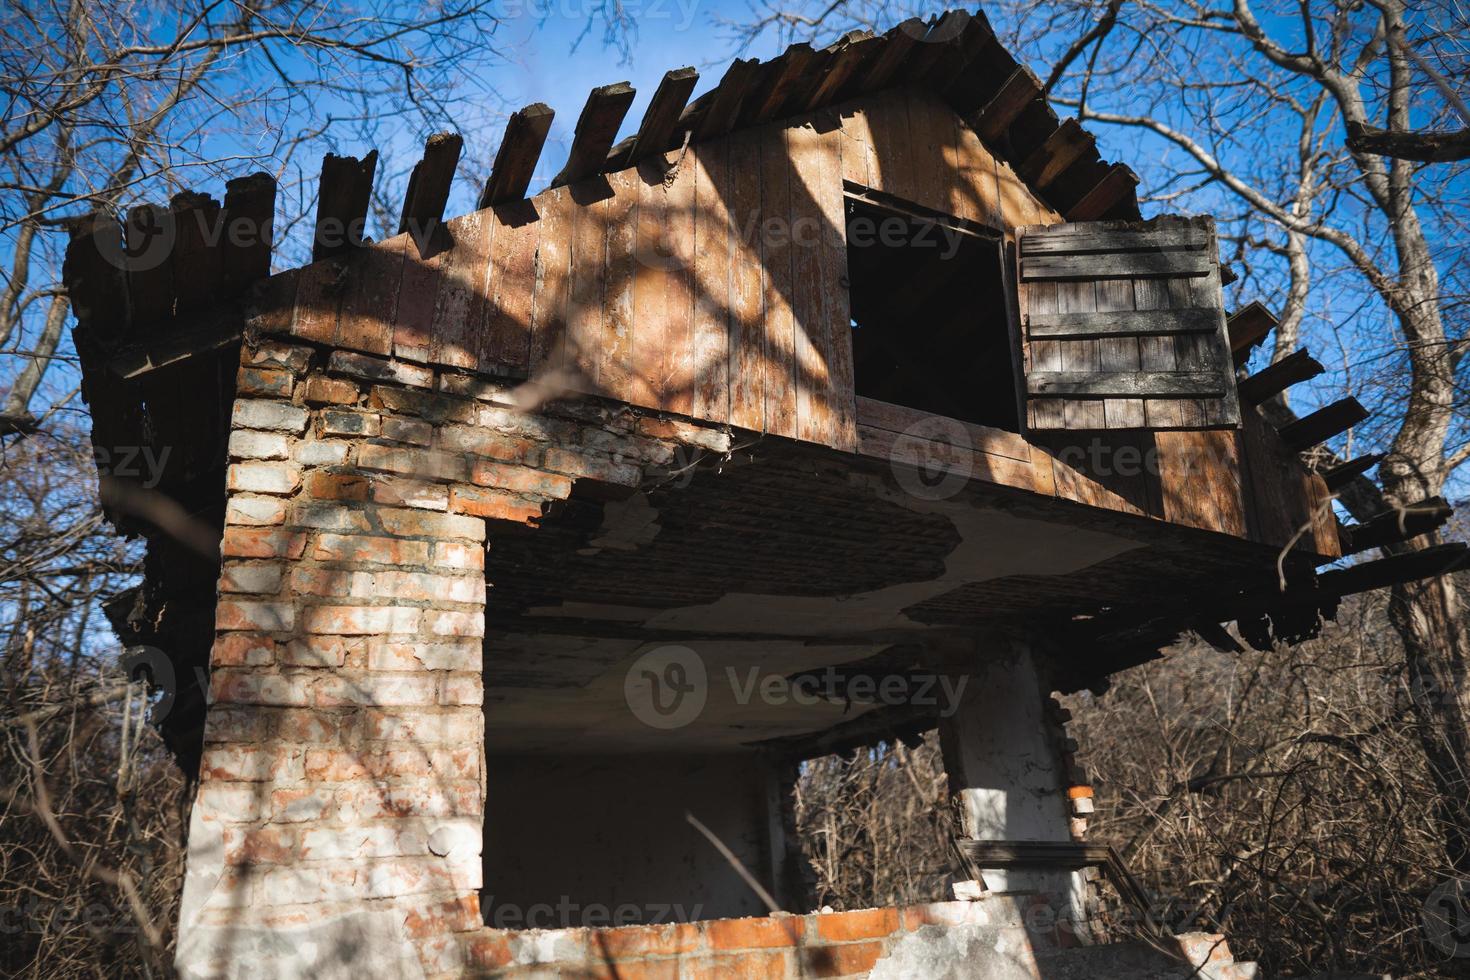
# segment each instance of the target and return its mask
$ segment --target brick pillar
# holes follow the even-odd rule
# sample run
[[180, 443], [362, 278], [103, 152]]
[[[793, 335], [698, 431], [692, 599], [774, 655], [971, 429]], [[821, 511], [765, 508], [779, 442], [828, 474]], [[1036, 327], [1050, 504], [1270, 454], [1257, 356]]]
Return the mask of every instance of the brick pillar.
[[[433, 423], [380, 410], [363, 384], [308, 371], [308, 349], [266, 345], [244, 353], [229, 449], [228, 498], [203, 764], [190, 829], [177, 965], [188, 976], [419, 975], [418, 947], [432, 954], [454, 931], [478, 927], [484, 777], [481, 662], [484, 625], [484, 520], [448, 510], [452, 486], [437, 480], [431, 450]], [[395, 452], [413, 476], [367, 475], [363, 465]]]
[[579, 479], [632, 489], [683, 446], [721, 453], [730, 445], [727, 432], [582, 402], [528, 415], [514, 410], [507, 387], [482, 378], [343, 352], [266, 342], [243, 348], [229, 448], [226, 515], [203, 763], [191, 819], [176, 965], [185, 976], [332, 977], [451, 975], [465, 971], [476, 959], [485, 783], [482, 705], [486, 521], [533, 523]]

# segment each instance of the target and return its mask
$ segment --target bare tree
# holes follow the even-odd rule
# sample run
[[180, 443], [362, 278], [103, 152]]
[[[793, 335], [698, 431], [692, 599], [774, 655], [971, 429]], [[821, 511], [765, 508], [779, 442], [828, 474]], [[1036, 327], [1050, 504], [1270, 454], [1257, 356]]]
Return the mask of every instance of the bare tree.
[[[1183, 0], [1179, 2], [1084, 0], [1027, 1], [987, 7], [999, 32], [1032, 63], [1058, 65], [1047, 82], [1053, 101], [1099, 127], [1117, 157], [1137, 163], [1156, 206], [1214, 212], [1247, 272], [1235, 295], [1280, 296], [1283, 317], [1272, 357], [1288, 355], [1305, 336], [1339, 355], [1336, 383], [1366, 395], [1378, 417], [1349, 438], [1387, 452], [1379, 471], [1382, 492], [1363, 479], [1342, 494], [1342, 504], [1359, 520], [1441, 494], [1469, 455], [1461, 378], [1466, 342], [1465, 163], [1419, 164], [1405, 155], [1384, 157], [1347, 138], [1367, 125], [1398, 135], [1453, 124], [1458, 101], [1442, 82], [1470, 72], [1464, 8], [1448, 3], [1405, 4], [1400, 0], [1311, 4], [1273, 0]], [[1439, 825], [1451, 867], [1470, 877], [1470, 651], [1454, 583], [1442, 577], [1396, 588], [1389, 621], [1400, 638], [1439, 808]], [[744, 20], [727, 24], [742, 44], [765, 30], [788, 34], [890, 25], [909, 11], [869, 0], [809, 4], [761, 0]], [[1438, 543], [1431, 535], [1411, 547]]]
[[[59, 284], [64, 221], [80, 211], [122, 212], [128, 205], [263, 167], [295, 193], [283, 205], [278, 227], [289, 231], [306, 208], [314, 188], [300, 173], [314, 173], [314, 153], [345, 139], [367, 140], [395, 125], [411, 132], [451, 126], [450, 111], [465, 95], [492, 96], [478, 86], [479, 70], [498, 56], [488, 40], [495, 25], [488, 2], [460, 0], [411, 7], [374, 0], [343, 4], [324, 0], [258, 0], [226, 5], [202, 0], [9, 2], [0, 13], [0, 86], [6, 94], [0, 129], [0, 247], [9, 246], [0, 298], [0, 347], [14, 356], [0, 419], [0, 433], [34, 429], [33, 402], [49, 367], [66, 354], [63, 333], [70, 309]], [[58, 399], [76, 385], [73, 373], [59, 383]]]

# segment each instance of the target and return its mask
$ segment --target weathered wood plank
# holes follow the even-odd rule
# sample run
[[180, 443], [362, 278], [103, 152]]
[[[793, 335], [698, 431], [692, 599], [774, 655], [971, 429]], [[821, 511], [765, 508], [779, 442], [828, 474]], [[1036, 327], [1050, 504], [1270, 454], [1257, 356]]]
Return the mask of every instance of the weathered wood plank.
[[1373, 453], [1357, 457], [1318, 473], [1329, 491], [1335, 493], [1340, 490], [1353, 479], [1364, 474], [1370, 469], [1382, 462], [1385, 457], [1383, 453]]
[[495, 225], [492, 234], [491, 298], [488, 305], [478, 353], [479, 370], [524, 377], [530, 370], [534, 294], [537, 276], [537, 254], [543, 222], [535, 219], [535, 211], [529, 202], [516, 200], [494, 206], [491, 211]]
[[532, 377], [544, 376], [548, 371], [562, 366], [565, 360], [566, 316], [570, 278], [571, 241], [574, 233], [575, 215], [580, 210], [566, 189], [552, 189], [534, 199], [540, 217], [536, 256], [530, 351], [530, 368]]
[[831, 353], [828, 293], [839, 284], [824, 282], [824, 251], [830, 246], [832, 229], [825, 227], [829, 217], [817, 196], [823, 193], [822, 182], [835, 174], [841, 161], [823, 162], [838, 150], [835, 144], [825, 140], [811, 125], [797, 125], [784, 130], [791, 168], [789, 224], [794, 229], [806, 229], [796, 238], [792, 252], [794, 282], [792, 303], [795, 329], [796, 395], [797, 435], [805, 440], [831, 444], [833, 428], [832, 381], [829, 372]]
[[1223, 387], [1220, 375], [1215, 372], [1149, 372], [1106, 374], [1085, 371], [1033, 372], [1028, 377], [1028, 391], [1033, 395], [1052, 397], [1194, 398], [1201, 397], [1218, 397]]
[[1280, 429], [1281, 440], [1294, 451], [1302, 451], [1337, 435], [1367, 418], [1370, 413], [1356, 398], [1348, 397], [1332, 403]]
[[952, 143], [947, 144], [952, 174], [949, 210], [957, 216], [999, 229], [1004, 225], [1001, 209], [994, 159], [975, 133], [956, 116], [951, 114], [950, 122], [955, 135]]
[[1217, 311], [1208, 309], [1146, 310], [1119, 309], [1124, 292], [1131, 308], [1133, 281], [1128, 279], [1098, 281], [1099, 288], [1118, 289], [1120, 302], [1110, 304], [1106, 311], [1100, 306], [1097, 313], [1034, 314], [1027, 324], [1032, 337], [1070, 338], [1133, 337], [1168, 335], [1184, 333], [1212, 333], [1218, 328]]
[[1084, 223], [1070, 223], [1027, 235], [1021, 246], [1023, 256], [1128, 252], [1161, 249], [1199, 250], [1209, 248], [1211, 238], [1208, 229], [1194, 224], [1167, 224], [1146, 228], [1110, 227], [1109, 223], [1088, 222]]
[[664, 249], [660, 251], [658, 260], [664, 279], [664, 324], [661, 332], [664, 342], [661, 366], [657, 376], [659, 407], [681, 415], [692, 415], [694, 374], [692, 359], [694, 300], [692, 287], [695, 235], [695, 174], [693, 164], [686, 159], [670, 181], [665, 182], [665, 212]]
[[1078, 255], [1022, 256], [1021, 271], [1023, 280], [1048, 279], [1066, 280], [1123, 277], [1129, 278], [1203, 276], [1208, 274], [1214, 265], [1213, 258], [1202, 252], [1160, 252], [1156, 253], [1125, 253]]
[[404, 249], [410, 246], [409, 235], [398, 235], [381, 242], [368, 245], [356, 251], [350, 258], [347, 292], [341, 306], [339, 324], [339, 343], [350, 349], [381, 355], [391, 354], [397, 303], [404, 262]]
[[988, 145], [998, 145], [1015, 119], [1041, 95], [1041, 84], [1037, 76], [1024, 66], [1019, 66], [1002, 85], [988, 103], [977, 112], [972, 120], [972, 127]]
[[269, 174], [260, 172], [227, 181], [224, 202], [225, 233], [220, 243], [223, 287], [228, 293], [238, 292], [254, 281], [270, 275], [276, 182]]
[[750, 89], [740, 104], [737, 125], [743, 127], [769, 121], [785, 114], [785, 107], [799, 87], [818, 55], [808, 43], [799, 43], [791, 46], [776, 60], [763, 66], [759, 77], [748, 82]]
[[[1102, 280], [1096, 284], [1098, 313], [1093, 317], [1095, 324], [1105, 324], [1108, 328], [1098, 333], [1099, 369], [1108, 372], [1137, 372], [1143, 370], [1137, 331], [1126, 328], [1141, 326], [1138, 317], [1158, 317], [1156, 312], [1140, 313], [1134, 309], [1133, 281], [1129, 280]], [[1147, 420], [1142, 399], [1105, 399], [1104, 404], [1105, 425], [1110, 429], [1142, 428]], [[1050, 330], [1089, 329], [1085, 323], [1037, 323], [1033, 320], [1030, 326], [1031, 335], [1047, 335]]]
[[832, 46], [833, 52], [831, 59], [813, 86], [803, 94], [799, 103], [791, 106], [793, 113], [809, 111], [832, 103], [867, 59], [875, 54], [882, 41], [867, 31], [851, 31]]
[[691, 66], [666, 72], [652, 98], [638, 130], [625, 155], [610, 157], [607, 170], [616, 170], [635, 165], [645, 158], [673, 149], [681, 115], [699, 78], [698, 71]]
[[1132, 170], [1124, 164], [1114, 163], [1108, 169], [1105, 175], [1072, 206], [1066, 216], [1069, 221], [1091, 221], [1108, 217], [1136, 195], [1138, 179]]
[[918, 201], [919, 188], [913, 156], [915, 148], [910, 136], [907, 92], [903, 90], [885, 90], [868, 97], [865, 113], [870, 135], [870, 148], [877, 166], [870, 168], [870, 179], [876, 173], [881, 174], [882, 191], [906, 200]]
[[1325, 368], [1311, 356], [1306, 349], [1302, 348], [1284, 357], [1262, 370], [1239, 382], [1238, 387], [1239, 398], [1243, 404], [1252, 406], [1260, 404], [1293, 385], [1322, 374]]
[[[1221, 397], [1229, 388], [1223, 367], [1213, 359], [1213, 349], [1206, 343], [1201, 343], [1201, 334], [1176, 334], [1165, 340], [1174, 346], [1177, 372], [1219, 372], [1218, 384]], [[1200, 306], [1188, 280], [1176, 277], [1161, 280], [1172, 309], [1196, 308]], [[1179, 403], [1181, 423], [1185, 428], [1201, 428], [1209, 424], [1209, 407], [1207, 402], [1199, 398], [1184, 398]]]
[[793, 250], [790, 226], [783, 223], [791, 208], [791, 167], [781, 127], [770, 125], [759, 130], [762, 141], [760, 173], [762, 204], [759, 232], [763, 271], [765, 345], [763, 366], [764, 432], [791, 437], [796, 437], [796, 409], [797, 367], [795, 357], [795, 322], [792, 307], [794, 289]]
[[[579, 201], [571, 241], [570, 269], [566, 311], [565, 366], [592, 391], [600, 391], [602, 348], [606, 341], [602, 314], [603, 290], [606, 273], [605, 264], [607, 223], [606, 214], [610, 197], [601, 195], [596, 199]], [[574, 201], [578, 195], [574, 189]]]
[[475, 211], [447, 222], [444, 226], [454, 245], [444, 252], [431, 337], [430, 360], [434, 363], [469, 369], [477, 368], [486, 301], [490, 287], [489, 277], [493, 219], [488, 211]]
[[[173, 316], [175, 297], [171, 256], [163, 256], [164, 261], [150, 261], [155, 254], [154, 250], [163, 248], [169, 228], [174, 226], [175, 216], [169, 209], [156, 205], [145, 204], [129, 210], [123, 229], [127, 254], [139, 259], [117, 273], [127, 277], [127, 294], [134, 337], [147, 339], [156, 334], [162, 321]], [[120, 296], [110, 300], [115, 304]]]
[[820, 231], [816, 243], [819, 253], [817, 269], [819, 293], [823, 299], [819, 352], [823, 358], [829, 387], [830, 424], [822, 441], [840, 450], [851, 451], [856, 449], [855, 382], [852, 353], [850, 296], [847, 286], [847, 264], [845, 202], [841, 181], [843, 155], [848, 145], [840, 129], [829, 129], [819, 134], [820, 150], [815, 183], [807, 187], [817, 206]]
[[727, 70], [717, 88], [709, 94], [709, 102], [700, 115], [692, 136], [693, 141], [701, 141], [721, 136], [731, 131], [736, 125], [741, 104], [751, 84], [756, 78], [760, 64], [756, 59], [745, 60], [736, 59]]
[[659, 324], [650, 295], [653, 285], [641, 256], [656, 258], [657, 243], [648, 236], [658, 234], [663, 219], [664, 191], [658, 173], [652, 173], [658, 190], [646, 189], [643, 170], [658, 171], [657, 165], [650, 163], [636, 170], [624, 169], [606, 175], [613, 195], [599, 205], [605, 226], [604, 273], [600, 338], [596, 351], [598, 388], [603, 394], [656, 408], [650, 376], [659, 353]]
[[219, 248], [211, 245], [211, 238], [219, 230], [220, 204], [208, 195], [186, 191], [175, 195], [169, 205], [175, 231], [173, 247], [168, 256], [171, 266], [174, 299], [173, 314], [180, 316], [203, 308], [214, 303], [223, 276], [222, 257]]
[[1022, 462], [1030, 462], [1034, 456], [1032, 446], [1021, 435], [996, 428], [947, 419], [944, 426], [927, 425], [935, 416], [917, 409], [859, 396], [855, 400], [857, 423], [864, 426], [900, 433], [919, 428], [926, 432], [932, 431], [931, 439]]
[[759, 130], [741, 130], [730, 137], [731, 171], [733, 182], [731, 217], [734, 235], [731, 276], [730, 423], [755, 432], [764, 429], [764, 311], [765, 307], [759, 227], [762, 220], [761, 139]]
[[882, 176], [872, 147], [872, 136], [867, 115], [862, 107], [853, 107], [840, 115], [841, 132], [844, 138], [842, 153], [842, 180], [877, 190], [882, 190]]
[[730, 417], [730, 368], [731, 333], [735, 326], [731, 313], [731, 278], [733, 237], [730, 218], [733, 188], [729, 164], [730, 148], [729, 141], [715, 141], [690, 147], [691, 162], [695, 169], [694, 315], [692, 349], [695, 380], [692, 415], [714, 422], [727, 422]]
[[425, 252], [443, 220], [444, 213], [464, 141], [458, 134], [442, 132], [431, 135], [426, 141], [422, 158], [411, 171], [397, 232], [410, 234], [421, 254]]
[[488, 179], [476, 205], [482, 209], [494, 205], [524, 199], [554, 118], [554, 110], [538, 101], [513, 113], [509, 118]]
[[1253, 301], [1241, 309], [1229, 315], [1227, 325], [1230, 346], [1236, 367], [1241, 366], [1248, 360], [1251, 350], [1262, 342], [1277, 325], [1277, 318], [1260, 301]]
[[323, 159], [319, 183], [318, 201], [313, 238], [313, 261], [341, 254], [361, 244], [378, 154], [374, 149], [361, 159], [328, 154]]
[[853, 87], [846, 95], [855, 96], [887, 87], [898, 74], [920, 40], [926, 32], [925, 24], [920, 18], [912, 17], [891, 28], [883, 37], [884, 46], [871, 65], [863, 71]]
[[[915, 435], [859, 424], [856, 429], [856, 453], [898, 464], [917, 467], [930, 471], [937, 465], [972, 479], [1051, 496], [1055, 490], [1051, 473], [1030, 463], [1003, 456], [926, 439]], [[1052, 459], [1043, 455], [1041, 460], [1049, 467]]]
[[1095, 152], [1095, 139], [1073, 118], [1068, 118], [1038, 147], [1017, 167], [1018, 172], [1032, 187], [1044, 192], [1064, 171], [1085, 154]]
[[593, 88], [575, 126], [573, 141], [566, 164], [552, 181], [552, 186], [560, 186], [578, 181], [601, 172], [619, 128], [636, 94], [634, 88], [625, 81]]
[[1247, 533], [1246, 511], [1237, 441], [1233, 432], [1222, 430], [1164, 431], [1155, 434], [1164, 519], [1174, 523], [1240, 536]]
[[954, 116], [947, 108], [926, 93], [909, 91], [904, 93], [908, 114], [908, 135], [917, 151], [909, 157], [914, 171], [912, 183], [913, 202], [943, 214], [950, 205], [955, 178], [944, 149], [954, 144]]
[[[1098, 342], [1092, 339], [1058, 341], [1061, 354], [1060, 375], [1075, 374], [1098, 375], [1101, 370]], [[1067, 281], [1058, 283], [1059, 313], [1090, 314], [1096, 312], [1096, 284], [1092, 281]], [[1103, 401], [1069, 400], [1063, 404], [1064, 420], [1068, 428], [1075, 431], [1102, 429], [1105, 425], [1105, 413]]]

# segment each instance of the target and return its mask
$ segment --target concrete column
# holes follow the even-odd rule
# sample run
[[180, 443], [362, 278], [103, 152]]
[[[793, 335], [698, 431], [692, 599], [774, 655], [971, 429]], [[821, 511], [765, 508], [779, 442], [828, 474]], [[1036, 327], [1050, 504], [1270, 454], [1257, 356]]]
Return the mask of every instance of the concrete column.
[[[1065, 775], [1056, 732], [1045, 710], [1049, 693], [1041, 678], [1033, 651], [1022, 642], [987, 639], [969, 657], [971, 664], [959, 708], [939, 727], [945, 764], [963, 835], [975, 840], [1016, 841], [1071, 841]], [[1041, 892], [1064, 898], [1074, 914], [1080, 912], [1081, 883], [1080, 874], [987, 869], [983, 873], [985, 887], [994, 892]]]

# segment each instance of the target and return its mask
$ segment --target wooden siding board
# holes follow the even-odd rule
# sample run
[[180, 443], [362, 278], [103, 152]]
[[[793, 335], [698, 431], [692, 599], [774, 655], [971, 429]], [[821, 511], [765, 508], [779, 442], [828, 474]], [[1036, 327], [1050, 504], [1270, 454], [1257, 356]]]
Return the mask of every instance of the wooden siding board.
[[539, 216], [538, 244], [535, 255], [534, 287], [530, 339], [530, 370], [534, 377], [561, 366], [565, 357], [566, 316], [570, 276], [571, 240], [575, 222], [576, 206], [566, 188], [554, 188], [537, 197], [535, 201]]
[[[871, 185], [904, 200], [919, 203], [920, 190], [914, 159], [914, 145], [910, 137], [908, 108], [906, 94], [903, 90], [886, 90], [873, 95], [867, 105], [866, 112], [870, 136], [869, 140], [877, 170], [881, 175], [881, 188]], [[870, 166], [870, 178], [875, 169]]]
[[732, 189], [732, 230], [734, 234], [731, 275], [730, 395], [730, 421], [732, 425], [759, 432], [765, 427], [764, 376], [765, 293], [763, 288], [762, 257], [759, 227], [762, 219], [761, 141], [760, 130], [741, 130], [730, 138]]
[[382, 355], [391, 354], [393, 326], [404, 259], [405, 247], [411, 247], [408, 235], [399, 235], [357, 250], [352, 259], [351, 284], [344, 299], [339, 322], [340, 343], [351, 349]]
[[695, 171], [693, 161], [684, 156], [665, 186], [665, 230], [666, 252], [660, 252], [660, 259], [666, 259], [662, 362], [658, 378], [661, 394], [659, 408], [682, 415], [691, 415], [694, 401], [693, 329], [694, 311], [693, 275], [695, 235]]
[[491, 291], [478, 350], [479, 370], [521, 376], [527, 375], [530, 367], [533, 294], [536, 284], [536, 256], [541, 223], [532, 219], [534, 212], [524, 201], [494, 206], [489, 212], [495, 224], [492, 236], [490, 283]]
[[793, 286], [793, 248], [789, 218], [791, 202], [789, 153], [784, 138], [784, 127], [764, 127], [760, 147], [761, 219], [757, 229], [759, 235], [764, 297], [764, 355], [763, 360], [764, 432], [796, 438], [796, 395], [795, 324], [792, 307]]
[[849, 106], [840, 112], [840, 130], [843, 136], [842, 159], [842, 179], [866, 187], [882, 190], [881, 173], [873, 156], [871, 131], [866, 110], [859, 106]]
[[[1143, 371], [1164, 372], [1177, 370], [1175, 350], [1171, 337], [1140, 337], [1139, 341], [1140, 355], [1140, 367]], [[1148, 427], [1154, 429], [1176, 428], [1181, 425], [1182, 415], [1177, 400], [1151, 399], [1144, 402], [1145, 418]], [[1170, 308], [1168, 293], [1157, 280], [1142, 279], [1133, 282], [1135, 305], [1138, 310], [1166, 310]]]
[[830, 151], [815, 128], [808, 123], [787, 128], [784, 136], [791, 165], [789, 226], [793, 229], [793, 287], [794, 351], [796, 370], [796, 396], [797, 436], [802, 439], [831, 445], [833, 424], [832, 387], [828, 369], [830, 361], [830, 334], [827, 305], [827, 285], [822, 278], [822, 253], [831, 237], [824, 225], [827, 218], [819, 201], [824, 175], [822, 160]]
[[973, 131], [956, 116], [951, 116], [955, 136], [953, 147], [955, 175], [951, 190], [951, 204], [957, 215], [998, 229], [1005, 225], [999, 198], [995, 160]]
[[439, 279], [429, 358], [433, 363], [468, 369], [477, 368], [480, 336], [488, 290], [493, 223], [489, 212], [476, 211], [444, 223], [453, 245], [445, 251]]
[[[1057, 341], [1061, 356], [1060, 372], [1096, 375], [1100, 370], [1100, 353], [1097, 339]], [[1096, 312], [1096, 284], [1091, 281], [1069, 281], [1058, 284], [1059, 313], [1087, 314]], [[1105, 427], [1104, 405], [1102, 401], [1067, 399], [1062, 403], [1066, 427], [1073, 430], [1097, 430]]]
[[911, 88], [903, 92], [908, 118], [910, 164], [913, 168], [913, 202], [940, 213], [950, 212], [955, 175], [952, 163], [946, 158], [945, 147], [953, 145], [954, 137], [953, 114], [935, 99]]
[[727, 422], [730, 417], [730, 377], [729, 368], [730, 336], [736, 325], [731, 315], [731, 273], [733, 262], [730, 201], [732, 190], [729, 162], [730, 142], [722, 139], [690, 147], [690, 163], [695, 167], [694, 230], [694, 313], [692, 348], [695, 383], [691, 414], [712, 422]]
[[830, 388], [831, 423], [828, 432], [828, 444], [840, 450], [851, 451], [856, 449], [856, 428], [855, 381], [852, 348], [850, 301], [847, 276], [845, 202], [841, 181], [843, 155], [849, 145], [840, 130], [832, 129], [820, 134], [819, 173], [811, 190], [818, 204], [821, 233], [818, 272], [820, 283], [819, 290], [824, 300], [824, 314], [821, 324], [822, 346]]
[[606, 225], [604, 252], [605, 278], [602, 299], [601, 345], [597, 352], [598, 388], [606, 394], [648, 404], [652, 389], [647, 376], [654, 368], [647, 360], [659, 354], [656, 314], [646, 296], [654, 270], [643, 255], [653, 256], [657, 243], [646, 240], [648, 222], [657, 234], [662, 218], [663, 195], [661, 182], [656, 194], [647, 194], [638, 169], [624, 169], [606, 176], [614, 194], [603, 203]]
[[1248, 532], [1238, 444], [1234, 432], [1221, 430], [1156, 432], [1158, 469], [1163, 498], [1163, 518], [1171, 522], [1245, 537]]
[[[1099, 369], [1106, 372], [1137, 372], [1143, 370], [1138, 338], [1133, 336], [1109, 336], [1097, 339], [1099, 355]], [[1097, 313], [1136, 313], [1134, 309], [1133, 280], [1100, 280], [1096, 285]], [[1143, 399], [1109, 398], [1103, 404], [1105, 423], [1109, 428], [1142, 428], [1146, 421]], [[1126, 323], [1130, 321], [1098, 316], [1094, 320], [1113, 324]], [[1033, 320], [1030, 328], [1035, 332], [1039, 325]]]
[[[578, 208], [570, 244], [570, 268], [566, 314], [566, 366], [579, 377], [579, 384], [593, 391], [600, 391], [601, 346], [606, 342], [603, 326], [602, 306], [605, 265], [607, 197], [599, 194], [595, 200], [584, 200]], [[573, 201], [579, 196], [578, 186], [571, 185]], [[584, 194], [592, 180], [581, 186]], [[600, 177], [595, 183], [605, 183]]]

